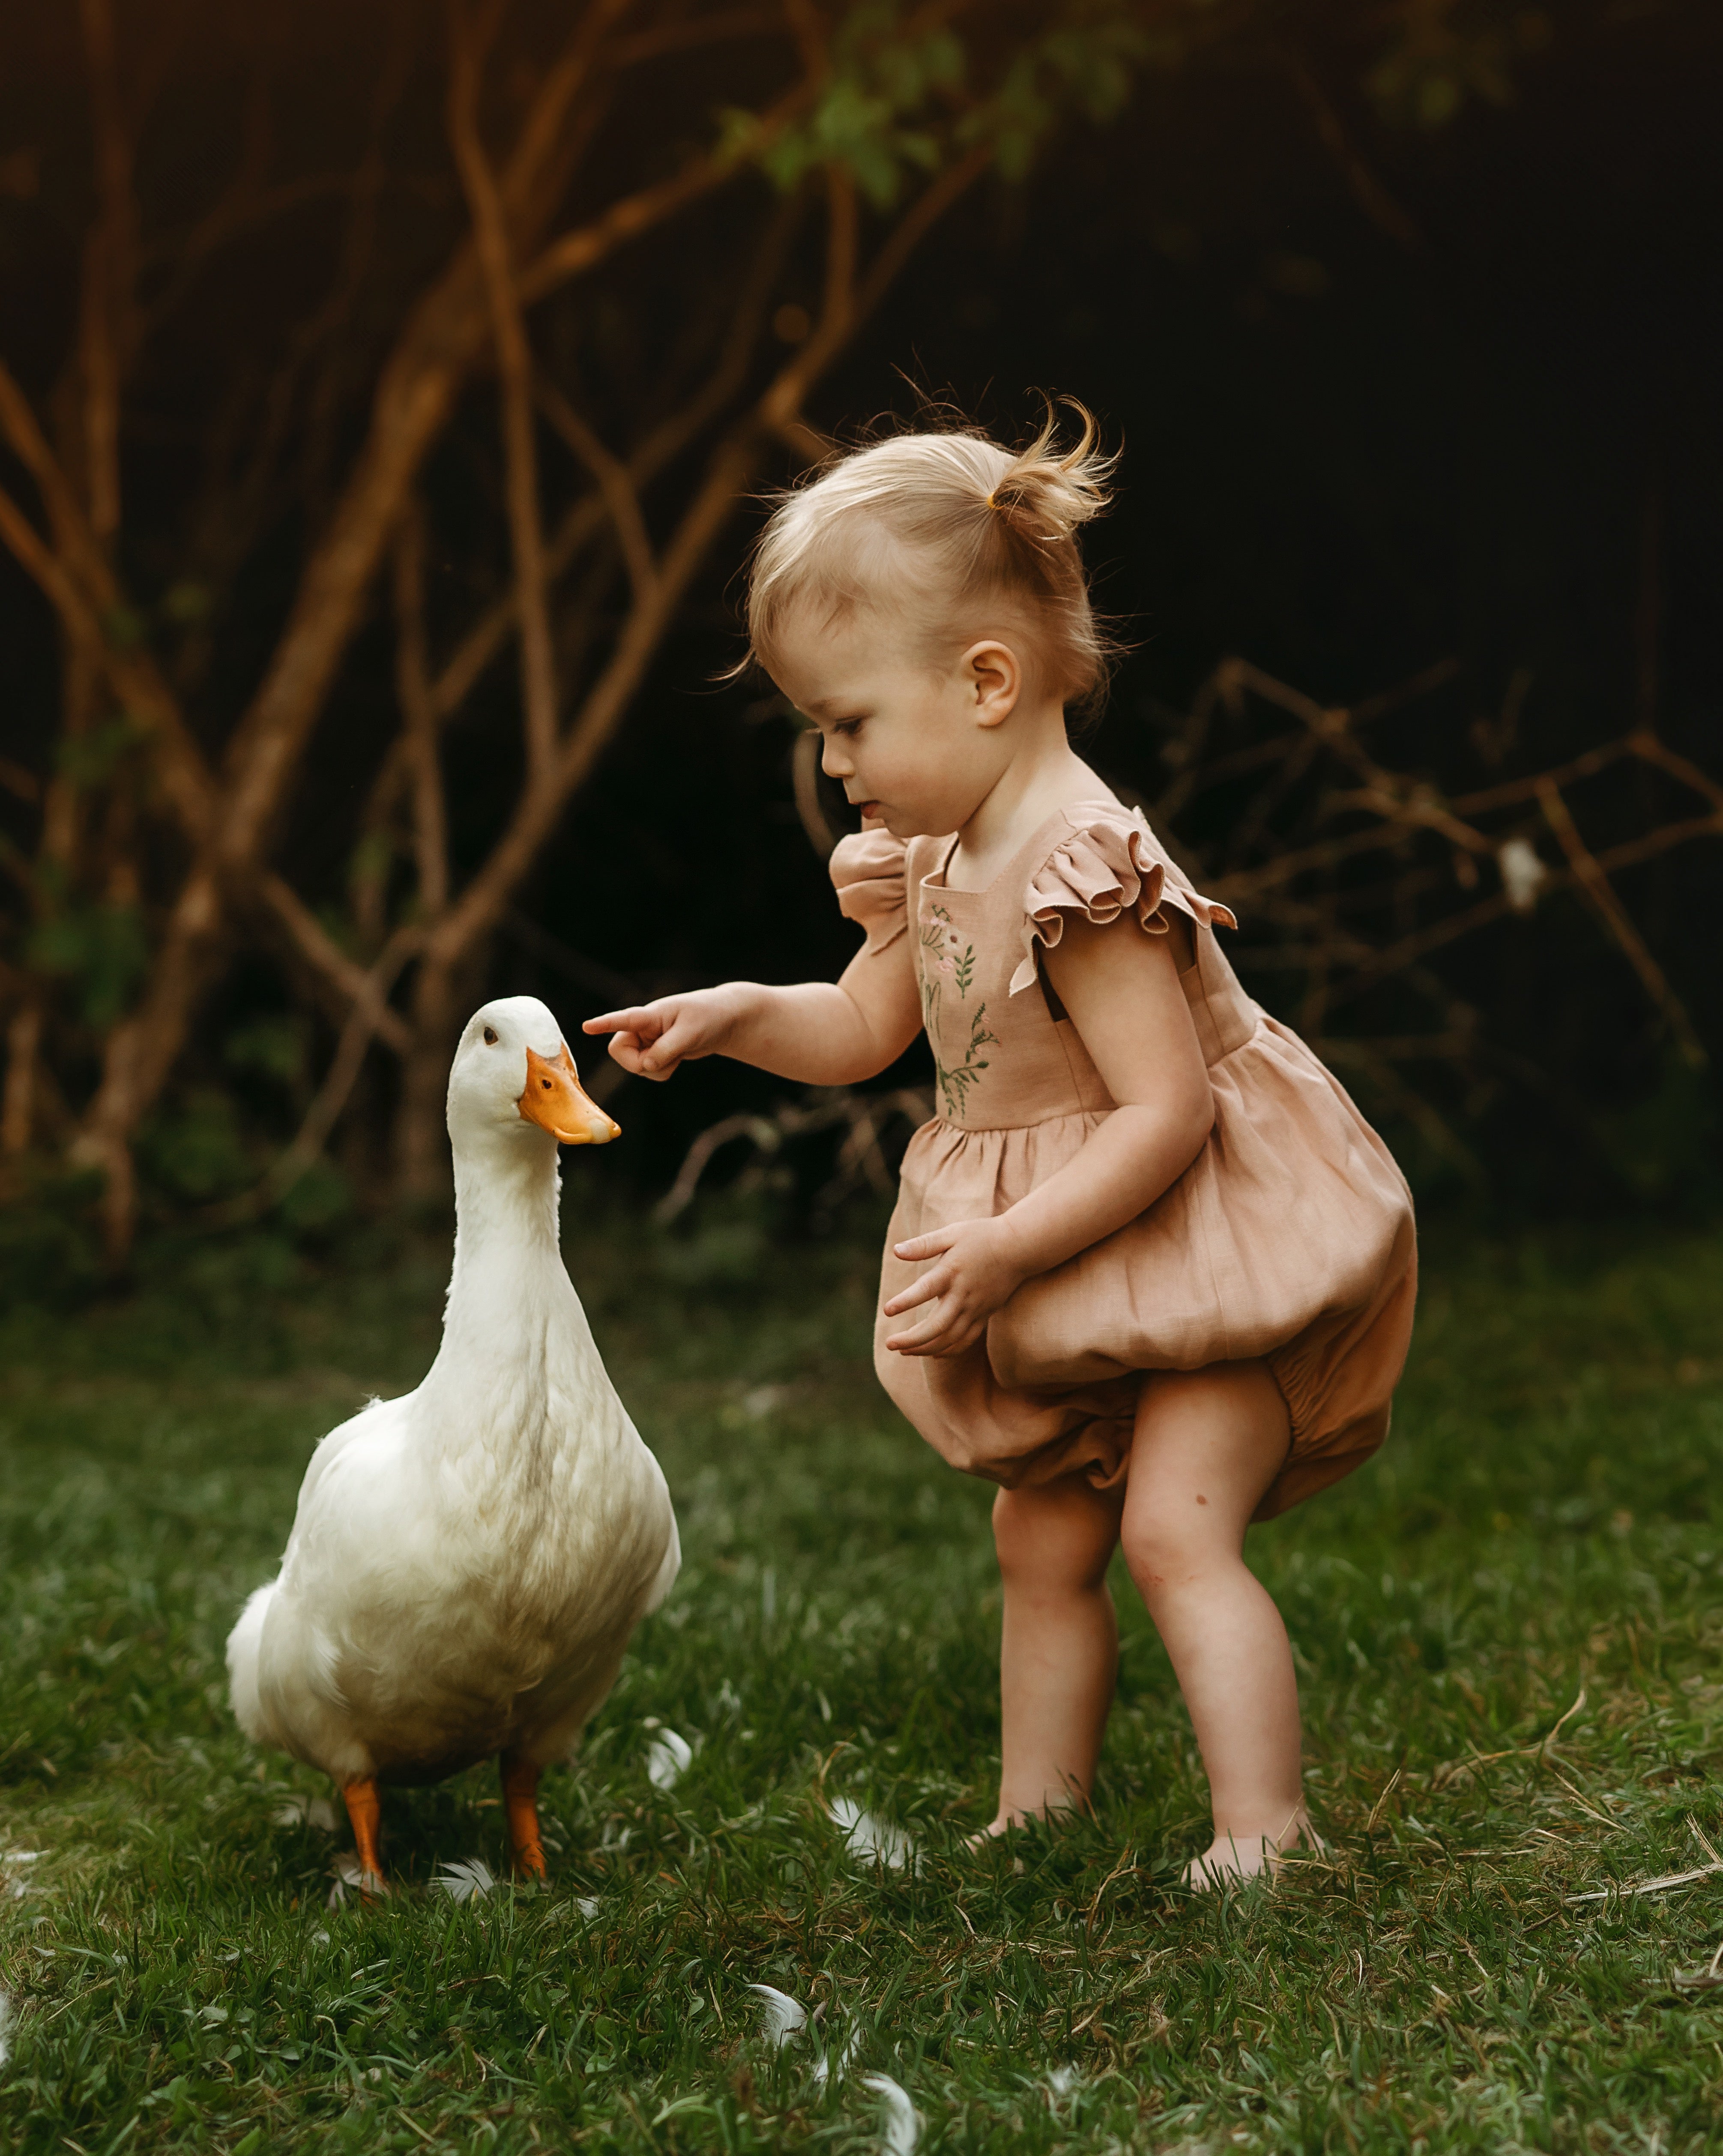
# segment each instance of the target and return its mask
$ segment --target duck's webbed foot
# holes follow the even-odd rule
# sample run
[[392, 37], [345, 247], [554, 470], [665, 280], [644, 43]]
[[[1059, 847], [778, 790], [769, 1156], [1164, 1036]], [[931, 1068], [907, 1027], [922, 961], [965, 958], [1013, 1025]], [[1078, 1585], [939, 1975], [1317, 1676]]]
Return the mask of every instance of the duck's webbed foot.
[[538, 1763], [519, 1754], [504, 1754], [500, 1758], [501, 1788], [516, 1872], [543, 1880], [546, 1869], [541, 1840], [536, 1794], [542, 1770]]
[[345, 1785], [342, 1792], [354, 1832], [362, 1875], [360, 1889], [366, 1895], [386, 1893], [387, 1890], [382, 1873], [377, 1844], [382, 1806], [377, 1780], [366, 1779]]
[[358, 1866], [360, 1870], [359, 1893], [389, 1893], [381, 1856], [377, 1856], [377, 1830], [385, 1811], [375, 1781], [349, 1781], [341, 1793], [347, 1799], [347, 1816], [354, 1824], [354, 1842], [358, 1847]]

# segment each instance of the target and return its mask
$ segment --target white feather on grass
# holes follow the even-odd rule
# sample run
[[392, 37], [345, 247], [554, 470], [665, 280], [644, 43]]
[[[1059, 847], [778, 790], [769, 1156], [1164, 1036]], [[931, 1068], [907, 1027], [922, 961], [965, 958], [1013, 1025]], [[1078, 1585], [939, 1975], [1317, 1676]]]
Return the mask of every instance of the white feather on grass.
[[11, 2051], [10, 2033], [14, 2020], [14, 2011], [10, 1994], [0, 1989], [0, 2067], [3, 2067], [9, 2059]]
[[[808, 2030], [808, 2014], [801, 2002], [772, 1985], [754, 1982], [747, 1987], [764, 2001], [766, 2018], [764, 2035], [774, 2050], [781, 2050], [787, 2043]], [[828, 2053], [816, 2051], [809, 2068], [815, 2085], [823, 2088], [830, 2080], [845, 2076], [860, 2044], [860, 2030], [854, 2020], [849, 2021], [841, 2041]]]
[[760, 1996], [765, 2005], [765, 2036], [774, 2049], [781, 2049], [791, 2038], [804, 2030], [808, 2018], [806, 2008], [797, 1999], [768, 1984], [751, 1983], [747, 1988]]
[[333, 1866], [334, 1881], [327, 1898], [327, 1907], [336, 1909], [344, 1905], [350, 1890], [371, 1897], [386, 1897], [390, 1890], [380, 1876], [365, 1871], [356, 1851], [338, 1856]]
[[841, 2079], [848, 2072], [860, 2044], [860, 2030], [853, 2020], [848, 2025], [841, 2040], [829, 2053], [818, 2056], [811, 2070], [817, 2086], [824, 2087], [829, 2079]]
[[271, 1823], [282, 1828], [302, 1825], [324, 1834], [333, 1834], [337, 1830], [338, 1820], [332, 1804], [325, 1798], [311, 1798], [295, 1794], [285, 1800], [271, 1813]]
[[692, 1748], [678, 1732], [667, 1727], [659, 1727], [647, 1748], [647, 1777], [654, 1788], [664, 1793], [672, 1789], [691, 1762], [693, 1755]]
[[598, 1897], [577, 1897], [575, 1906], [582, 1917], [589, 1923], [596, 1920], [599, 1913], [601, 1905]]
[[0, 1851], [0, 1866], [4, 1866], [4, 1892], [8, 1898], [23, 1899], [33, 1891], [31, 1881], [22, 1869], [38, 1861], [45, 1852], [30, 1850]]
[[847, 1797], [831, 1800], [828, 1813], [844, 1835], [852, 1855], [861, 1861], [880, 1864], [896, 1871], [912, 1862], [918, 1873], [921, 1863], [912, 1839], [900, 1828], [867, 1811]]
[[459, 1904], [490, 1895], [496, 1884], [495, 1878], [482, 1859], [474, 1858], [446, 1863], [434, 1876], [434, 1884]]
[[920, 2138], [920, 2119], [907, 2092], [894, 2079], [879, 2072], [863, 2076], [863, 2084], [880, 2097], [886, 2113], [886, 2128], [880, 2145], [883, 2156], [913, 2156]]

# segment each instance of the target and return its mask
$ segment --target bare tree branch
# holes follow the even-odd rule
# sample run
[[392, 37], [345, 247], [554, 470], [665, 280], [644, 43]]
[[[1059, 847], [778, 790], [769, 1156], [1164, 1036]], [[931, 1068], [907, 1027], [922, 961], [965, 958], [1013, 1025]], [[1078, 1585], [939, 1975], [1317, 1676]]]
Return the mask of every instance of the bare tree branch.
[[625, 464], [613, 455], [553, 384], [541, 378], [537, 386], [538, 403], [555, 430], [596, 480], [608, 510], [637, 599], [648, 597], [657, 578], [658, 568], [636, 490]]
[[0, 489], [0, 539], [43, 591], [59, 614], [69, 640], [86, 655], [90, 666], [105, 675], [127, 716], [156, 737], [163, 791], [189, 836], [197, 840], [206, 834], [214, 811], [215, 782], [183, 719], [177, 700], [146, 649], [118, 646], [108, 638], [101, 619], [123, 612], [122, 596], [67, 481], [8, 369], [0, 361], [0, 432], [33, 475], [57, 525], [61, 553], [53, 552], [12, 496]]
[[99, 213], [86, 237], [80, 338], [83, 429], [89, 521], [96, 542], [105, 552], [120, 527], [120, 446], [121, 387], [126, 349], [132, 341], [136, 216], [131, 187], [132, 148], [121, 102], [115, 33], [110, 0], [80, 0], [80, 15], [90, 86]]
[[414, 839], [419, 901], [424, 916], [434, 921], [446, 907], [449, 893], [446, 819], [438, 745], [439, 719], [431, 692], [424, 616], [423, 575], [424, 521], [421, 506], [415, 501], [397, 529], [395, 554], [394, 597], [397, 630], [397, 686], [403, 718], [403, 738], [413, 784]]
[[418, 946], [419, 932], [415, 927], [397, 930], [360, 983], [329, 1067], [295, 1137], [254, 1191], [215, 1208], [206, 1216], [213, 1224], [236, 1224], [260, 1216], [287, 1195], [318, 1159], [356, 1083], [370, 1046], [389, 1015], [386, 998], [395, 979]]
[[547, 771], [554, 753], [557, 721], [557, 701], [548, 611], [533, 421], [532, 361], [513, 268], [502, 201], [479, 134], [477, 111], [480, 85], [480, 45], [465, 17], [464, 0], [447, 0], [450, 53], [449, 136], [471, 214], [474, 242], [485, 284], [500, 377], [508, 511], [520, 628], [524, 718], [528, 767], [535, 779]]
[[1708, 1059], [1685, 1009], [1620, 902], [1599, 864], [1584, 844], [1558, 788], [1546, 780], [1539, 787], [1539, 798], [1546, 819], [1565, 853], [1577, 884], [1635, 969], [1648, 994], [1667, 1018], [1685, 1059], [1692, 1068], [1703, 1068]]
[[1375, 172], [1353, 141], [1328, 94], [1306, 60], [1297, 51], [1289, 50], [1284, 56], [1289, 74], [1311, 116], [1319, 137], [1346, 180], [1356, 202], [1367, 217], [1397, 244], [1413, 253], [1422, 252], [1425, 243], [1415, 223]]
[[[257, 879], [256, 891], [265, 909], [308, 968], [336, 992], [342, 1016], [368, 993], [369, 971], [344, 953], [291, 887], [279, 875], [270, 871]], [[373, 1017], [373, 1032], [398, 1054], [407, 1054], [413, 1043], [411, 1029], [397, 1013], [382, 1008]]]
[[[685, 404], [650, 430], [628, 460], [627, 475], [637, 495], [671, 464], [742, 388], [757, 340], [764, 309], [796, 219], [797, 204], [787, 199], [769, 222], [737, 300], [718, 367]], [[457, 711], [519, 622], [516, 597], [512, 587], [474, 624], [434, 679], [431, 695], [440, 717], [445, 719]], [[547, 573], [553, 582], [561, 577], [604, 521], [605, 506], [601, 495], [583, 496], [571, 506], [546, 549]]]

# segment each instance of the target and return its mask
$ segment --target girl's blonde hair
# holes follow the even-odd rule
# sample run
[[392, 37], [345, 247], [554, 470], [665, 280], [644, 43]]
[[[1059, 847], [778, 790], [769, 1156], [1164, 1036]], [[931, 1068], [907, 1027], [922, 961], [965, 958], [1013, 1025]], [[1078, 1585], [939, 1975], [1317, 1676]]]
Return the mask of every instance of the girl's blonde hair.
[[1104, 685], [1110, 646], [1094, 614], [1076, 532], [1107, 505], [1107, 483], [1117, 459], [1100, 449], [1096, 421], [1076, 399], [1061, 398], [1082, 424], [1077, 445], [1061, 453], [1054, 403], [1035, 440], [1015, 454], [972, 429], [907, 432], [843, 455], [779, 500], [752, 556], [746, 600], [751, 660], [772, 672], [787, 619], [811, 603], [829, 620], [861, 607], [885, 608], [908, 621], [931, 664], [969, 641], [965, 631], [1005, 613], [1023, 623], [1036, 676], [1066, 703], [1087, 703]]

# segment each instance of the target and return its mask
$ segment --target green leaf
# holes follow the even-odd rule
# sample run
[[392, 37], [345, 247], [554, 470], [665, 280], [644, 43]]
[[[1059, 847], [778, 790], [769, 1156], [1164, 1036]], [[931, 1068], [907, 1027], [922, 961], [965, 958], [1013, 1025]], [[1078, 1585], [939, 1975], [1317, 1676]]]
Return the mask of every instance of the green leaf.
[[271, 1014], [256, 1017], [228, 1034], [223, 1046], [223, 1059], [230, 1069], [253, 1071], [290, 1086], [304, 1078], [308, 1047], [307, 1029], [302, 1017], [291, 1014]]
[[135, 608], [122, 603], [110, 608], [102, 618], [102, 628], [110, 643], [117, 649], [123, 650], [136, 649], [145, 642], [147, 634], [146, 619]]
[[26, 962], [38, 973], [79, 983], [80, 1009], [84, 1022], [98, 1031], [107, 1031], [125, 1011], [148, 965], [149, 947], [142, 916], [135, 906], [100, 905], [75, 908], [52, 914], [37, 924], [25, 942]]
[[105, 783], [126, 754], [147, 738], [147, 729], [130, 716], [115, 716], [80, 734], [64, 737], [56, 750], [56, 767], [61, 775], [82, 789]]
[[180, 627], [192, 627], [207, 619], [213, 608], [213, 594], [208, 586], [193, 578], [180, 579], [169, 588], [160, 601], [160, 611], [165, 618]]
[[254, 1179], [254, 1170], [243, 1143], [234, 1105], [223, 1094], [204, 1091], [192, 1096], [182, 1109], [155, 1123], [141, 1141], [140, 1151], [153, 1178], [177, 1197], [203, 1203], [245, 1187]]

